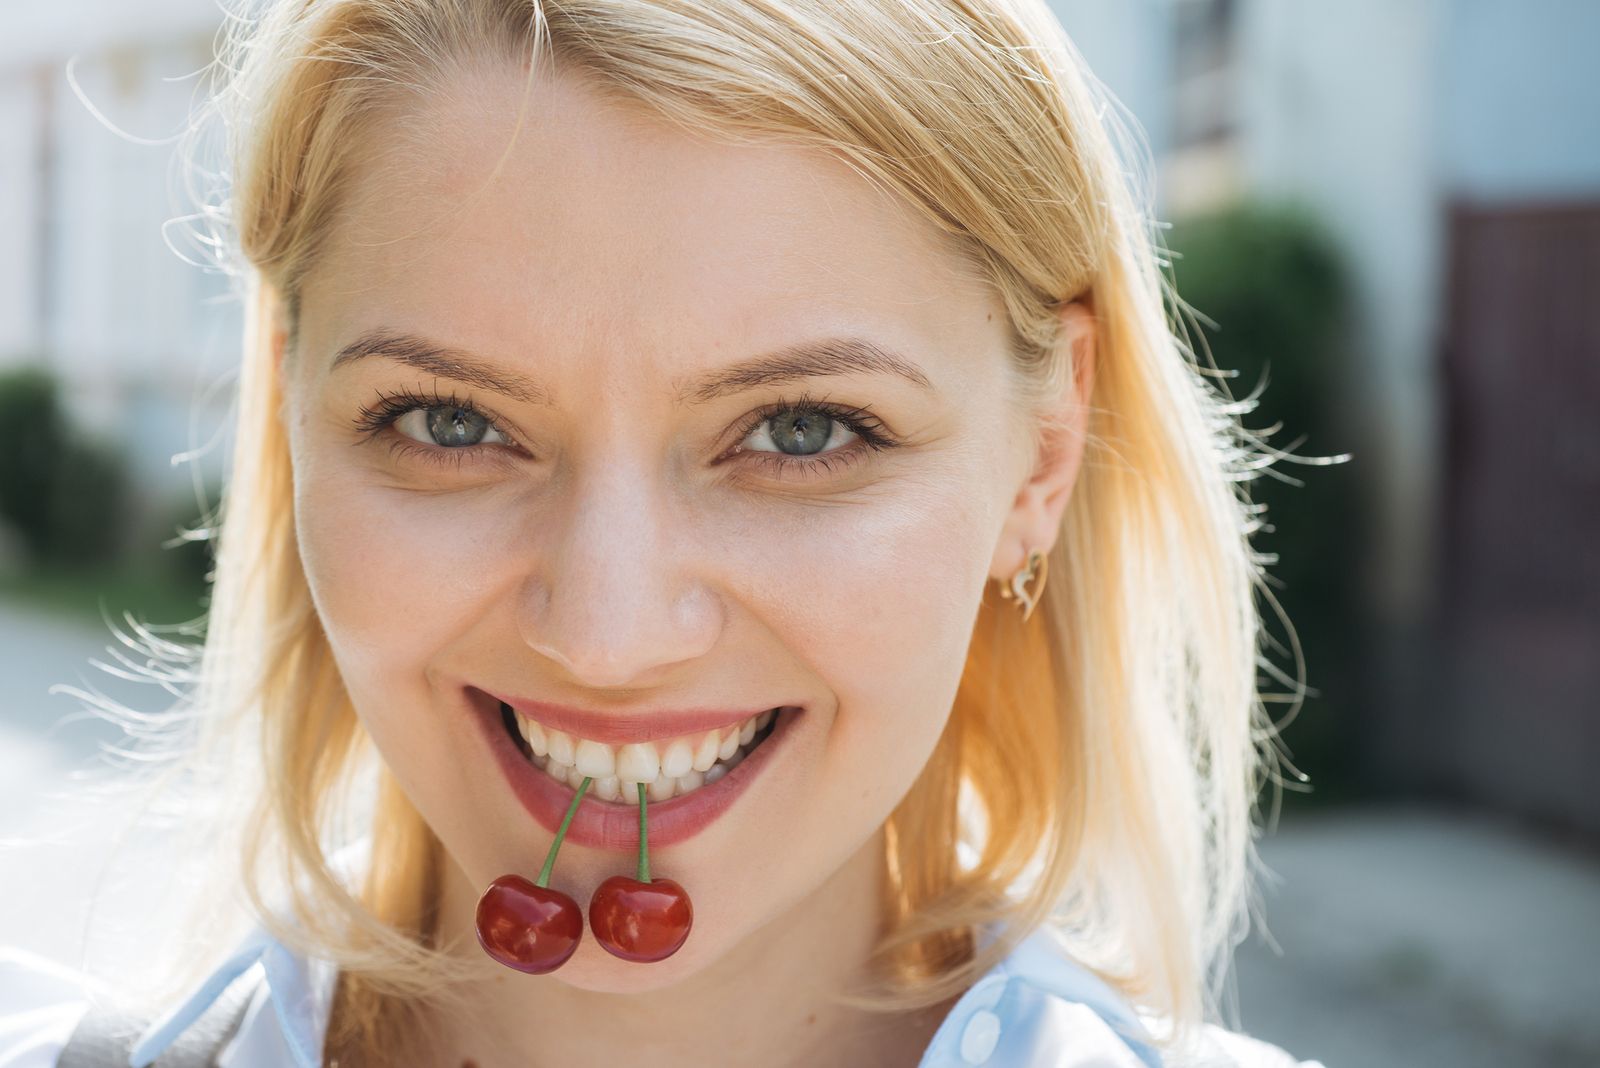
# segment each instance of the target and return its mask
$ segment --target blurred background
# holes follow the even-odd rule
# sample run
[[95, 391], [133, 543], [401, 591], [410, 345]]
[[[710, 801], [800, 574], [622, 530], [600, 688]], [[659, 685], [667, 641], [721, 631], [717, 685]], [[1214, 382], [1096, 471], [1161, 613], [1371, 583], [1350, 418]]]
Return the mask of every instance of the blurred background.
[[[1052, 5], [1092, 68], [1138, 126], [1155, 167], [1152, 194], [1177, 290], [1236, 398], [1267, 384], [1246, 424], [1297, 456], [1352, 456], [1332, 466], [1281, 463], [1255, 486], [1271, 524], [1257, 544], [1279, 556], [1274, 593], [1294, 624], [1312, 693], [1284, 728], [1283, 743], [1310, 782], [1263, 798], [1264, 920], [1239, 949], [1236, 1025], [1333, 1068], [1600, 1065], [1600, 611], [1600, 69], [1600, 4], [1587, 0], [1054, 0]], [[88, 958], [86, 902], [119, 822], [74, 787], [74, 772], [116, 755], [117, 733], [83, 709], [98, 695], [158, 712], [174, 695], [136, 676], [109, 623], [176, 626], [203, 613], [207, 544], [180, 537], [218, 499], [242, 313], [182, 218], [196, 209], [172, 150], [197, 96], [222, 13], [210, 0], [65, 0], [0, 9], [0, 425], [9, 429], [0, 448], [0, 842], [36, 841], [26, 854], [0, 854], [0, 939], [79, 966]], [[155, 904], [135, 881], [113, 897], [130, 918]], [[1293, 673], [1291, 635], [1274, 622], [1275, 664]]]

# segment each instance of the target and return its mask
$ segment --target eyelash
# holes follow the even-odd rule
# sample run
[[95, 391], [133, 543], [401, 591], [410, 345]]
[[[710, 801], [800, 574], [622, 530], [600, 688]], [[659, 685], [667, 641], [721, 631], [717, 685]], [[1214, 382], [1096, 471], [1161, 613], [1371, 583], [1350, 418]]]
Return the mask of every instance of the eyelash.
[[[882, 451], [899, 445], [876, 416], [866, 409], [842, 406], [803, 393], [794, 400], [777, 402], [752, 413], [738, 434], [740, 443], [774, 415], [793, 410], [816, 411], [838, 422], [859, 437], [856, 442], [831, 452], [815, 454], [814, 459], [763, 450], [736, 448], [733, 454], [749, 456], [778, 475], [798, 471], [808, 476], [840, 470], [864, 458], [867, 451]], [[412, 410], [453, 407], [484, 417], [489, 426], [514, 446], [517, 440], [490, 415], [452, 393], [419, 393], [408, 388], [391, 393], [381, 393], [372, 405], [363, 405], [354, 426], [364, 435], [361, 442], [369, 442], [398, 419]], [[483, 446], [431, 447], [401, 435], [391, 445], [392, 454], [414, 455], [425, 461], [458, 470], [468, 463], [480, 462]]]

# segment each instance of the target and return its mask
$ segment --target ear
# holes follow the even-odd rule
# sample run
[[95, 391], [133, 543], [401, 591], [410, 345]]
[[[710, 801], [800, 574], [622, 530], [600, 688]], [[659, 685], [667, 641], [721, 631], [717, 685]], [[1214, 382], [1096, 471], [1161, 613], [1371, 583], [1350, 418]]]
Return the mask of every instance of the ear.
[[991, 566], [991, 576], [1005, 584], [1027, 562], [1029, 551], [1036, 549], [1048, 555], [1058, 539], [1063, 516], [1077, 478], [1084, 450], [1095, 370], [1097, 323], [1088, 297], [1065, 304], [1060, 310], [1059, 353], [1070, 362], [1071, 373], [1051, 412], [1040, 444], [1006, 518]]

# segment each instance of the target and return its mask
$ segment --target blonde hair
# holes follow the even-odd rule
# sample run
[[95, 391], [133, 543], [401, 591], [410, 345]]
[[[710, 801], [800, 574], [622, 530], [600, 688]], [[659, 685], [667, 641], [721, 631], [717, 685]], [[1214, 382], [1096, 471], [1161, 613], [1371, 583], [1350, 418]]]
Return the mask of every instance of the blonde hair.
[[[419, 1005], [443, 998], [466, 971], [432, 941], [442, 846], [385, 769], [345, 694], [303, 575], [294, 535], [290, 464], [272, 358], [272, 331], [292, 330], [302, 281], [335, 221], [341, 194], [361, 161], [356, 133], [402, 110], [484, 55], [520, 59], [560, 63], [686, 127], [746, 141], [772, 137], [825, 149], [920, 210], [1002, 294], [1012, 329], [1011, 357], [1037, 434], [1049, 399], [1074, 370], [1057, 342], [1058, 308], [1076, 298], [1093, 308], [1098, 352], [1085, 456], [1035, 617], [1024, 625], [1013, 603], [985, 596], [951, 717], [931, 760], [889, 821], [882, 985], [858, 998], [881, 1009], [931, 1005], [967, 987], [1033, 928], [1052, 924], [1080, 957], [1150, 1016], [1167, 1020], [1159, 1041], [1177, 1044], [1217, 1010], [1217, 994], [1250, 916], [1256, 797], [1281, 760], [1258, 686], [1259, 594], [1275, 606], [1249, 539], [1260, 522], [1244, 486], [1279, 454], [1239, 423], [1254, 398], [1235, 402], [1197, 355], [1161, 265], [1140, 149], [1042, 0], [464, 0], [283, 0], [229, 26], [212, 110], [226, 122], [232, 173], [225, 206], [210, 212], [248, 300], [236, 430], [203, 650], [161, 647], [166, 660], [198, 657], [182, 715], [172, 715], [183, 771], [216, 786], [205, 838], [239, 843], [238, 866], [216, 874], [241, 886], [277, 938], [339, 965], [341, 979], [327, 1049], [373, 1062]], [[329, 865], [328, 850], [363, 833], [373, 839], [365, 883], [348, 886]], [[173, 989], [209, 968], [188, 959]], [[271, 914], [274, 893], [287, 900], [287, 916]]]

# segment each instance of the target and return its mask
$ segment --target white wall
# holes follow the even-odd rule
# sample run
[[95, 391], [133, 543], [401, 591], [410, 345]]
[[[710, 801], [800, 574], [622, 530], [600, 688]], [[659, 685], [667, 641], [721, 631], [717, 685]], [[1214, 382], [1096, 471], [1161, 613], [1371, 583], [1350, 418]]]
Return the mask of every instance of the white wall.
[[[185, 262], [168, 244], [169, 239], [192, 260], [202, 258], [175, 219], [193, 210], [182, 188], [176, 141], [205, 88], [199, 73], [207, 64], [223, 12], [212, 0], [163, 0], [132, 5], [111, 0], [71, 0], [53, 5], [9, 4], [0, 16], [0, 268], [0, 361], [47, 357], [64, 381], [64, 400], [85, 426], [120, 445], [152, 504], [185, 490], [189, 472], [174, 469], [170, 459], [210, 435], [227, 412], [218, 399], [195, 411], [194, 394], [231, 368], [237, 358], [241, 317], [228, 295], [227, 278]], [[48, 169], [38, 156], [40, 124], [48, 124], [54, 148]], [[219, 455], [204, 466], [215, 474]]]
[[1452, 194], [1474, 200], [1593, 198], [1600, 190], [1600, 68], [1595, 53], [1600, 44], [1600, 4], [1587, 0], [1520, 0], [1516, 3], [1458, 0], [1443, 28], [1444, 45], [1438, 85], [1440, 120], [1437, 148], [1444, 183]]
[[39, 116], [39, 82], [26, 70], [0, 71], [0, 168], [0, 367], [23, 358], [39, 344], [39, 293], [36, 276], [37, 254]]
[[1050, 5], [1097, 79], [1102, 82], [1137, 120], [1153, 152], [1159, 156], [1169, 141], [1170, 96], [1169, 81], [1171, 66], [1168, 0], [1050, 0]]

